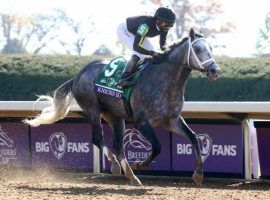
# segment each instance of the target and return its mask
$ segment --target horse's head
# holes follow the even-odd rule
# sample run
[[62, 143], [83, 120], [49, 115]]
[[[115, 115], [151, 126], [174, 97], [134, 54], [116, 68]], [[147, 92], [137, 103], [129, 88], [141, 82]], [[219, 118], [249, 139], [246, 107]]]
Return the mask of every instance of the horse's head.
[[195, 34], [194, 30], [191, 28], [190, 30], [189, 37], [184, 38], [181, 42], [174, 44], [170, 47], [166, 53], [166, 54], [170, 54], [168, 56], [170, 61], [176, 63], [180, 63], [191, 69], [198, 70], [206, 74], [206, 76], [210, 78], [212, 80], [216, 80], [220, 71], [220, 69], [216, 62], [214, 58], [210, 47], [203, 36], [198, 34]]
[[216, 80], [220, 71], [220, 67], [217, 64], [214, 58], [210, 47], [203, 36], [196, 34], [195, 33], [193, 29], [191, 27], [190, 31], [188, 41], [187, 39], [188, 45], [188, 49], [186, 53], [186, 58], [184, 62], [190, 67], [190, 68], [198, 70], [204, 73], [206, 73], [206, 76], [210, 78], [212, 80]]

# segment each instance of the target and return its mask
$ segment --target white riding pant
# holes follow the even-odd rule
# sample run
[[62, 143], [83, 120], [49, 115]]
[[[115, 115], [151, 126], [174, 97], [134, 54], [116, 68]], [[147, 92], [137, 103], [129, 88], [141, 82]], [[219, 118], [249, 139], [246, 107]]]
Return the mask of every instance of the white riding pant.
[[[126, 23], [122, 23], [118, 26], [117, 33], [118, 37], [122, 43], [132, 50], [132, 53], [142, 58], [146, 57], [148, 55], [141, 54], [135, 51], [134, 52], [133, 45], [135, 39], [135, 35], [131, 33], [128, 31]], [[144, 48], [154, 51], [154, 47], [148, 38], [144, 38], [144, 40], [142, 44]]]

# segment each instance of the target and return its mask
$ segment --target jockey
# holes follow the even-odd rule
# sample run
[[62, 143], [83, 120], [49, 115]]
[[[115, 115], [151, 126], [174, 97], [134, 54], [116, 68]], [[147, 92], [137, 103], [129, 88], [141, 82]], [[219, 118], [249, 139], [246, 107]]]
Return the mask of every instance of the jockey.
[[121, 78], [123, 82], [119, 86], [125, 86], [132, 85], [131, 79], [124, 81], [123, 80], [131, 75], [135, 67], [140, 59], [148, 56], [152, 56], [154, 62], [158, 62], [161, 60], [162, 54], [154, 51], [154, 47], [153, 46], [147, 37], [151, 37], [160, 36], [159, 42], [161, 50], [165, 51], [166, 39], [167, 35], [170, 28], [174, 25], [176, 17], [174, 13], [171, 9], [164, 7], [160, 7], [155, 12], [154, 16], [139, 16], [131, 17], [127, 18], [125, 23], [120, 24], [118, 27], [117, 33], [120, 40], [122, 42], [133, 51], [133, 55], [126, 65], [121, 77]]

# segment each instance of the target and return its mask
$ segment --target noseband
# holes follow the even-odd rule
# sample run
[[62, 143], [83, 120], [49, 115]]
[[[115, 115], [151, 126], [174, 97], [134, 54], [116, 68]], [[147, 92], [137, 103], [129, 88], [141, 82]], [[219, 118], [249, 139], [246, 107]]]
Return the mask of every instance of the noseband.
[[191, 54], [193, 55], [197, 63], [200, 68], [201, 73], [202, 72], [204, 72], [207, 70], [202, 66], [207, 63], [212, 62], [211, 65], [214, 63], [215, 63], [215, 59], [213, 57], [202, 62], [199, 60], [193, 48], [193, 43], [194, 45], [197, 41], [202, 40], [206, 40], [203, 38], [199, 38], [195, 39], [192, 43], [191, 41], [191, 37], [189, 37], [188, 41], [189, 43], [189, 47], [187, 59], [187, 63], [190, 68], [190, 60]]

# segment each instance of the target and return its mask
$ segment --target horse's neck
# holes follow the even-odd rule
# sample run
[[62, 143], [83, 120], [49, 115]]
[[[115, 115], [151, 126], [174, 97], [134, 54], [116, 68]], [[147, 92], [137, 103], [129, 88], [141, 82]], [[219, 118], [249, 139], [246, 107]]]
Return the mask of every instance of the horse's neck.
[[167, 58], [170, 63], [172, 63], [169, 68], [168, 71], [168, 73], [172, 74], [170, 76], [174, 79], [176, 84], [175, 87], [180, 87], [180, 88], [184, 87], [191, 72], [191, 69], [185, 67], [186, 60], [187, 54], [186, 56], [188, 46], [186, 45], [188, 44], [184, 44], [175, 48], [169, 53]]
[[168, 69], [169, 77], [171, 77], [172, 81], [170, 81], [170, 86], [173, 90], [174, 87], [176, 90], [185, 87], [186, 83], [191, 72], [191, 69], [187, 68], [182, 64], [173, 64], [175, 65], [171, 65]]
[[171, 52], [168, 53], [168, 60], [169, 60], [173, 63], [178, 64], [176, 65], [185, 64], [187, 63], [187, 59], [188, 55], [187, 56], [189, 49], [189, 44], [186, 42], [184, 42], [184, 43], [172, 49]]

